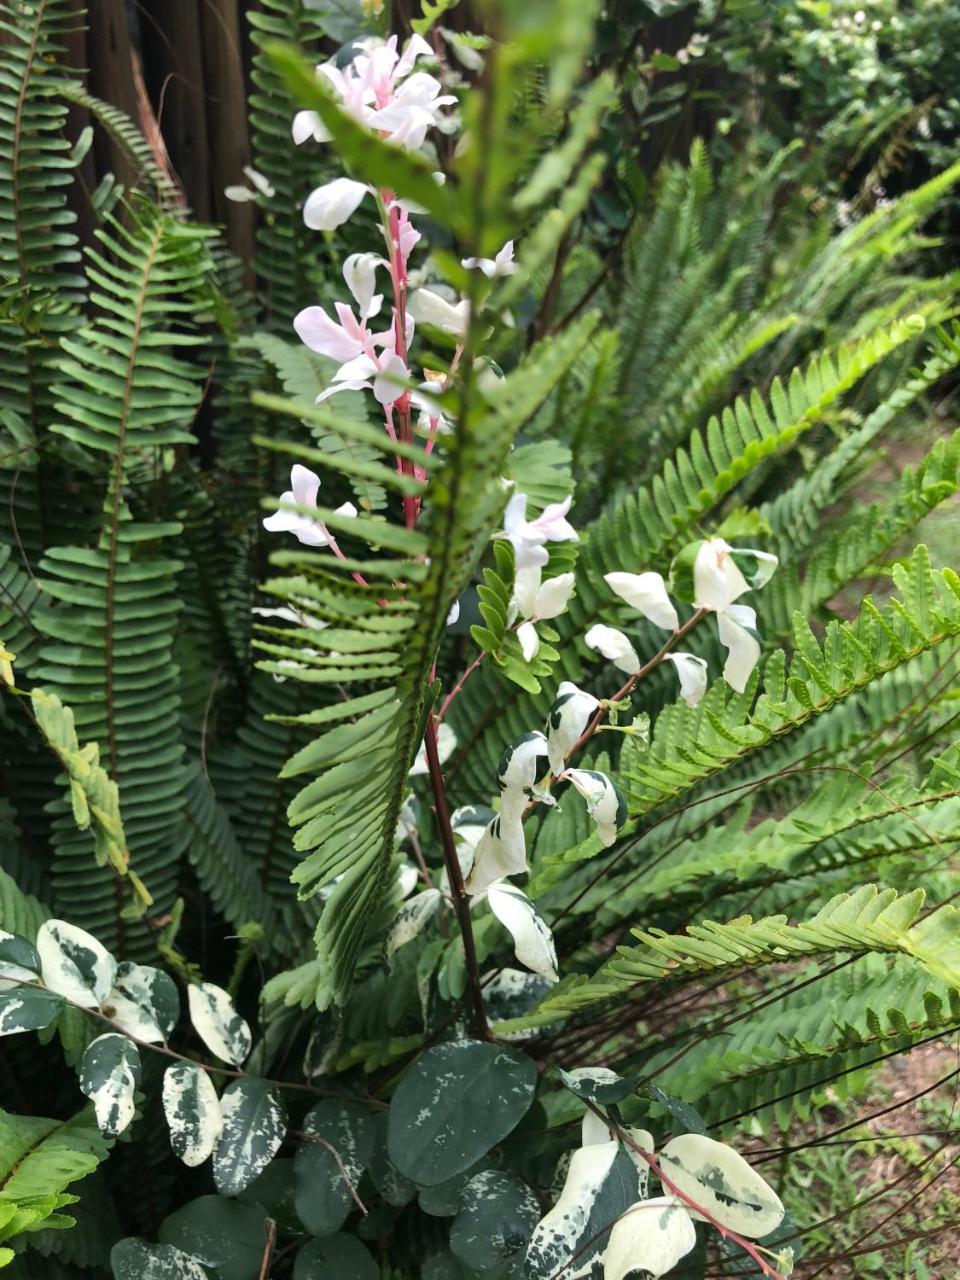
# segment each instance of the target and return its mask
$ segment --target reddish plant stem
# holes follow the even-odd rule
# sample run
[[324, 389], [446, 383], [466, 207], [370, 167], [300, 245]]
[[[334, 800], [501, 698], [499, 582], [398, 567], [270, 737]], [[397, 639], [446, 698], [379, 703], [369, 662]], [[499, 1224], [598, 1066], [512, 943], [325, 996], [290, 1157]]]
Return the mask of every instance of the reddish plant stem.
[[486, 651], [481, 651], [455, 684], [445, 700], [436, 718], [438, 722], [442, 722], [450, 706], [469, 678], [483, 662]]
[[437, 718], [431, 714], [428, 719], [425, 735], [426, 756], [436, 815], [453, 902], [464, 947], [465, 962], [473, 1009], [471, 1028], [473, 1035], [480, 1040], [491, 1040], [485, 1013], [480, 975], [473, 935], [469, 899], [465, 889], [449, 815], [440, 762], [437, 737]]

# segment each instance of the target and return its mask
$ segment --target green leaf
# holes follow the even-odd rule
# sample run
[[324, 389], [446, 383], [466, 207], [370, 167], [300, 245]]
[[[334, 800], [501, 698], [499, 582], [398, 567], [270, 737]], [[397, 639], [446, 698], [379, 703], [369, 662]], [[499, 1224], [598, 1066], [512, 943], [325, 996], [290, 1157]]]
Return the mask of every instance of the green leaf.
[[310, 1110], [304, 1120], [303, 1132], [310, 1136], [301, 1139], [294, 1158], [296, 1184], [295, 1205], [303, 1226], [313, 1235], [323, 1237], [335, 1235], [355, 1205], [353, 1194], [372, 1156], [375, 1136], [372, 1116], [358, 1104], [324, 1099]]
[[493, 1169], [475, 1175], [467, 1184], [461, 1196], [461, 1207], [450, 1229], [450, 1249], [465, 1266], [474, 1271], [485, 1272], [508, 1261], [525, 1248], [540, 1217], [539, 1203], [530, 1188], [514, 1176]]
[[293, 1280], [379, 1280], [380, 1270], [369, 1251], [361, 1241], [350, 1235], [339, 1233], [325, 1239], [310, 1241], [297, 1253], [293, 1273]]
[[20, 986], [7, 990], [0, 990], [0, 1037], [27, 1031], [44, 1029], [54, 1021], [64, 1009], [65, 1003], [61, 996], [43, 989], [26, 986]]
[[197, 1259], [204, 1267], [211, 1270], [213, 1280], [259, 1280], [266, 1239], [266, 1213], [260, 1205], [208, 1195], [192, 1200], [165, 1219], [158, 1232], [162, 1243], [171, 1244]]
[[213, 1160], [214, 1181], [219, 1194], [231, 1196], [239, 1194], [259, 1175], [280, 1148], [286, 1133], [286, 1121], [282, 1104], [276, 1092], [265, 1081], [252, 1077], [241, 1077], [230, 1084], [221, 1097], [222, 1127]]
[[165, 1071], [162, 1090], [162, 1099], [173, 1151], [189, 1168], [201, 1164], [213, 1153], [223, 1126], [223, 1119], [220, 1100], [208, 1074], [199, 1065], [183, 1062], [174, 1062]]
[[395, 1166], [420, 1185], [430, 1186], [441, 1183], [469, 1167], [516, 1127], [532, 1103], [536, 1086], [536, 1067], [531, 1058], [480, 1041], [460, 1040], [429, 1048], [406, 1073], [394, 1094], [389, 1111], [388, 1151]]
[[117, 1137], [127, 1128], [134, 1116], [134, 1094], [140, 1078], [140, 1060], [137, 1046], [123, 1034], [107, 1033], [94, 1040], [85, 1051], [80, 1066], [80, 1087], [83, 1093], [93, 1101], [99, 1127], [105, 1137]]
[[155, 1245], [136, 1238], [125, 1238], [114, 1245], [109, 1256], [114, 1280], [207, 1280], [208, 1274], [194, 1258], [171, 1245]]

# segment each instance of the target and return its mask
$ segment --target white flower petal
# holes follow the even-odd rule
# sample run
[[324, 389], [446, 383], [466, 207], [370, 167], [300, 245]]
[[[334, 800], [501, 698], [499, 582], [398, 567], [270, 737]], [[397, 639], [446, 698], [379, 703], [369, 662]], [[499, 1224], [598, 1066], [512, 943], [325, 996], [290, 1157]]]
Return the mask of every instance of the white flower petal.
[[687, 652], [674, 652], [665, 656], [675, 665], [680, 684], [681, 696], [690, 708], [696, 707], [706, 692], [707, 686], [707, 664], [705, 660]]
[[464, 335], [469, 323], [469, 301], [465, 298], [454, 304], [433, 291], [425, 288], [417, 289], [411, 296], [408, 305], [409, 312], [418, 322], [422, 322], [459, 337]]
[[293, 320], [293, 327], [303, 343], [312, 350], [341, 364], [361, 355], [364, 343], [355, 335], [347, 333], [343, 326], [332, 319], [321, 306], [311, 306], [300, 311]]
[[605, 575], [605, 580], [614, 592], [658, 627], [672, 632], [680, 626], [677, 612], [668, 595], [663, 577], [659, 573], [653, 572], [634, 574], [623, 572], [613, 572]]
[[628, 638], [623, 632], [603, 624], [596, 624], [585, 634], [584, 641], [588, 648], [598, 651], [619, 669], [627, 674], [634, 675], [641, 669], [639, 659]]
[[536, 657], [540, 644], [534, 623], [529, 621], [518, 627], [516, 632], [524, 660], [529, 663]]
[[736, 692], [743, 693], [747, 683], [760, 657], [761, 647], [756, 632], [756, 615], [754, 610], [747, 606], [732, 605], [717, 614], [718, 635], [721, 642], [729, 652], [722, 672], [723, 678]]
[[303, 209], [304, 222], [310, 229], [327, 231], [336, 229], [351, 217], [368, 191], [366, 185], [347, 178], [339, 178], [316, 189], [308, 196]]
[[750, 588], [730, 553], [731, 548], [723, 538], [705, 540], [698, 550], [694, 560], [693, 572], [694, 600], [697, 607], [720, 611], [724, 609]]
[[311, 138], [319, 142], [330, 141], [331, 135], [316, 112], [304, 110], [296, 113], [292, 123], [292, 137], [297, 146]]
[[535, 615], [536, 619], [550, 619], [559, 615], [564, 611], [574, 590], [575, 575], [571, 572], [552, 577], [542, 584], [536, 596]]
[[379, 266], [384, 265], [384, 260], [376, 253], [353, 253], [345, 259], [342, 270], [344, 279], [356, 301], [361, 319], [368, 319], [378, 314], [383, 300], [382, 295], [376, 293], [376, 273]]

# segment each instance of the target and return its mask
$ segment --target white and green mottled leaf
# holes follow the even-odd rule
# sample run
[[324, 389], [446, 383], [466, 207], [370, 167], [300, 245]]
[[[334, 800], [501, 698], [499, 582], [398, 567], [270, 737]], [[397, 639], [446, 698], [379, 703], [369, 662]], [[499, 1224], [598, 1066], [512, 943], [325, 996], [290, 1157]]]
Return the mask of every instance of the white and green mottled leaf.
[[223, 1122], [220, 1100], [209, 1076], [202, 1068], [192, 1063], [174, 1062], [166, 1070], [163, 1081], [162, 1098], [173, 1151], [188, 1167], [194, 1167], [204, 1162], [213, 1152], [221, 1133]]
[[35, 987], [19, 985], [0, 992], [0, 1036], [44, 1029], [56, 1019], [66, 1006], [63, 998], [54, 993]]
[[179, 1019], [179, 996], [173, 980], [161, 969], [123, 961], [118, 967], [115, 984], [101, 1010], [131, 1036], [149, 1043], [164, 1043]]
[[415, 938], [423, 929], [439, 908], [442, 898], [440, 891], [434, 888], [427, 888], [402, 906], [395, 917], [387, 934], [385, 945], [385, 954], [388, 959], [402, 946]]
[[762, 1238], [780, 1226], [785, 1210], [782, 1202], [761, 1176], [732, 1148], [711, 1138], [696, 1134], [684, 1134], [671, 1139], [660, 1153], [659, 1164], [678, 1190], [708, 1212], [720, 1225], [749, 1238]]
[[637, 1171], [622, 1147], [615, 1141], [584, 1146], [573, 1152], [559, 1200], [536, 1226], [526, 1252], [523, 1272], [524, 1280], [547, 1280], [561, 1273], [565, 1280], [576, 1280], [594, 1274], [594, 1264], [605, 1248], [610, 1226], [636, 1201], [638, 1192]]
[[171, 1245], [153, 1244], [134, 1238], [125, 1238], [116, 1243], [110, 1253], [110, 1262], [114, 1280], [208, 1280], [209, 1274], [195, 1258]]
[[622, 1280], [637, 1273], [658, 1277], [664, 1276], [696, 1246], [696, 1230], [690, 1216], [679, 1199], [672, 1195], [639, 1202], [626, 1212], [613, 1227], [604, 1257], [604, 1280]]
[[43, 922], [38, 931], [36, 945], [40, 960], [44, 985], [73, 1003], [85, 1008], [97, 1008], [104, 1002], [114, 983], [118, 964], [107, 950], [89, 933], [62, 920], [53, 919]]
[[491, 886], [488, 891], [488, 903], [494, 915], [512, 936], [516, 959], [533, 972], [553, 982], [559, 981], [556, 950], [552, 932], [531, 901], [521, 890], [510, 884], [500, 883]]
[[18, 982], [34, 982], [40, 977], [41, 969], [40, 958], [35, 946], [26, 939], [0, 929], [0, 979]]
[[403, 1077], [391, 1101], [388, 1124], [388, 1151], [393, 1164], [420, 1185], [429, 1186], [443, 1182], [474, 1164], [517, 1125], [532, 1103], [536, 1086], [536, 1066], [530, 1058], [492, 1044], [471, 1040], [459, 1040], [433, 1046], [420, 1056]]
[[450, 1249], [471, 1273], [486, 1272], [505, 1263], [525, 1248], [540, 1215], [538, 1202], [531, 1190], [518, 1178], [497, 1170], [485, 1170], [472, 1177], [461, 1194], [459, 1211], [450, 1229]]
[[221, 1097], [222, 1127], [213, 1158], [214, 1183], [220, 1195], [235, 1196], [245, 1189], [263, 1170], [279, 1149], [286, 1134], [286, 1116], [278, 1095], [265, 1081], [252, 1077], [242, 1077], [232, 1082]]
[[250, 1051], [252, 1038], [249, 1026], [237, 1012], [230, 996], [221, 987], [203, 981], [188, 988], [188, 1002], [191, 1021], [202, 1041], [217, 1057], [235, 1066], [241, 1066]]
[[316, 1236], [328, 1236], [338, 1231], [354, 1206], [351, 1185], [355, 1188], [372, 1160], [375, 1142], [375, 1125], [369, 1113], [359, 1104], [325, 1100], [312, 1107], [305, 1117], [303, 1130], [309, 1137], [301, 1140], [294, 1159], [296, 1185], [295, 1204], [298, 1216], [306, 1229]]
[[97, 1038], [86, 1049], [80, 1065], [80, 1087], [82, 1092], [93, 1101], [98, 1125], [103, 1136], [115, 1138], [125, 1130], [135, 1116], [134, 1094], [139, 1082], [140, 1070], [139, 1052], [135, 1044], [124, 1035], [111, 1032]]
[[267, 1214], [263, 1206], [211, 1194], [191, 1200], [165, 1218], [158, 1231], [161, 1243], [173, 1245], [195, 1258], [221, 1280], [260, 1280]]

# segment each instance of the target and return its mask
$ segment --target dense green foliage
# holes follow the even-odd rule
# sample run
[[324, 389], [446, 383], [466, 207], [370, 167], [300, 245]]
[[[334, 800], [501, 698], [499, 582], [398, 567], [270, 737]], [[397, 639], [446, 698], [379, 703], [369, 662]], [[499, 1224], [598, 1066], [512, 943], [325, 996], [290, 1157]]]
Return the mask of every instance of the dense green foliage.
[[[0, 16], [0, 1072], [0, 1263], [12, 1280], [559, 1280], [564, 1277], [787, 1275], [795, 1259], [829, 1263], [818, 1221], [794, 1207], [792, 1148], [828, 1098], [862, 1099], [879, 1063], [960, 1030], [960, 915], [953, 904], [960, 823], [960, 749], [956, 736], [960, 590], [956, 559], [960, 440], [949, 414], [960, 350], [955, 280], [927, 229], [950, 205], [960, 162], [948, 163], [956, 101], [937, 99], [914, 185], [834, 215], [845, 184], [837, 137], [873, 164], [928, 90], [895, 4], [824, 59], [815, 6], [762, 6], [773, 38], [755, 60], [742, 48], [756, 5], [648, 5], [655, 19], [711, 23], [712, 43], [666, 55], [612, 3], [426, 4], [413, 29], [431, 39], [452, 109], [424, 149], [392, 145], [322, 87], [311, 63], [362, 57], [343, 41], [388, 31], [382, 6], [264, 0], [251, 14], [254, 261], [242, 264], [186, 209], [162, 156], [123, 113], [89, 95], [65, 54], [77, 7], [62, 0], [10, 0]], [[397, 308], [378, 356], [406, 354], [404, 229], [410, 208], [422, 237], [410, 278], [420, 372], [384, 392], [379, 365], [327, 400], [339, 362], [296, 338], [293, 315], [343, 300], [346, 256], [387, 247], [371, 276]], [[637, 142], [659, 138], [702, 65], [729, 77], [730, 112], [710, 112], [715, 133], [644, 173]], [[79, 169], [90, 137], [67, 138], [71, 103], [127, 155], [137, 185], [85, 191]], [[744, 572], [755, 619], [706, 601], [696, 565], [715, 546]], [[351, 219], [310, 226], [310, 201], [344, 175], [368, 188]], [[807, 148], [788, 139], [779, 92], [789, 52], [789, 89], [823, 116]], [[528, 522], [554, 522], [531, 589], [516, 497]], [[660, 574], [658, 606], [637, 605], [611, 581]], [[740, 89], [747, 72], [770, 117], [751, 132]], [[294, 111], [315, 111], [322, 145], [290, 138]], [[960, 59], [951, 13], [936, 14], [944, 66]], [[881, 83], [891, 105], [881, 128], [857, 86]], [[320, 494], [289, 482], [292, 467], [316, 469]], [[753, 1141], [781, 1158], [752, 1169]], [[730, 668], [762, 636], [742, 680]], [[574, 539], [556, 512], [570, 494]]]

